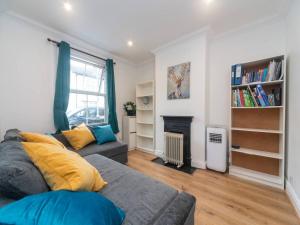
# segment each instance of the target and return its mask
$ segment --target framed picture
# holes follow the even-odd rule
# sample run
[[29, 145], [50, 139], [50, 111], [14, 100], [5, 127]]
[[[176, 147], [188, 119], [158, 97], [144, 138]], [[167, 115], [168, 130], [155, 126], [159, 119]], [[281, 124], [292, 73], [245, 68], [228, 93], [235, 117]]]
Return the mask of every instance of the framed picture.
[[167, 90], [167, 95], [169, 100], [178, 99], [186, 99], [190, 98], [190, 68], [191, 64], [192, 63], [188, 62], [187, 63], [183, 63], [175, 66], [168, 67]]

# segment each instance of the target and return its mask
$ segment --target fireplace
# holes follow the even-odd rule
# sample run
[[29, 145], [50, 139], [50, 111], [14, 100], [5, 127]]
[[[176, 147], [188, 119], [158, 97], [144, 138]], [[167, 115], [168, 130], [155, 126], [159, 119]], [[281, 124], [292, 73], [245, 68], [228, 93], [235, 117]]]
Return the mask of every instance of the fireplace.
[[169, 132], [183, 134], [183, 160], [184, 166], [189, 167], [191, 167], [191, 125], [193, 117], [194, 116], [171, 116], [163, 115], [164, 125], [164, 132]]

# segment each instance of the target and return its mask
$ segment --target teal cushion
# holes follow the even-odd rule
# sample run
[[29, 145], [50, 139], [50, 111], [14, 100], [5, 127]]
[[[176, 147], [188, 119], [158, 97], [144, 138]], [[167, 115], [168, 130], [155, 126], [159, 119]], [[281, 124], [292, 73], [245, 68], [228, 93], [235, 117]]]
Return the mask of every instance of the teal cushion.
[[124, 211], [114, 205], [111, 201], [99, 194], [92, 192], [81, 192], [59, 191], [53, 191], [29, 196], [8, 205], [0, 209], [0, 224], [34, 225], [111, 225], [121, 225], [125, 217]]
[[103, 144], [108, 142], [112, 142], [117, 140], [114, 134], [110, 125], [106, 125], [104, 126], [98, 126], [93, 128], [92, 130], [94, 135], [97, 142], [97, 144]]

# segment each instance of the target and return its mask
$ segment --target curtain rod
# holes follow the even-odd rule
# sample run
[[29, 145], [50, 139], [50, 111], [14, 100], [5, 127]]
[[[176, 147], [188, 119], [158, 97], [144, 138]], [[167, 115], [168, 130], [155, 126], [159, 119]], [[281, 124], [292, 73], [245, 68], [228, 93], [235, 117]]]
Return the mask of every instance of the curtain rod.
[[[97, 56], [87, 52], [81, 50], [76, 48], [70, 47], [71, 49], [76, 51], [90, 56], [101, 60], [104, 61], [108, 60], [107, 59]], [[49, 38], [47, 38], [48, 41], [53, 43], [57, 45], [58, 46], [59, 46], [59, 42], [51, 39]], [[115, 62], [112, 64], [116, 64]]]

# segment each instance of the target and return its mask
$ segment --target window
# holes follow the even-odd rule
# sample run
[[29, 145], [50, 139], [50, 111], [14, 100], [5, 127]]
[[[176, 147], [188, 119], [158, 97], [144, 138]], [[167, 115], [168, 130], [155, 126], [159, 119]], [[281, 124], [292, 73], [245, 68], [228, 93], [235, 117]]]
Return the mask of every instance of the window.
[[104, 66], [99, 65], [76, 58], [72, 58], [71, 61], [70, 88], [69, 105], [68, 104], [67, 114], [69, 121], [70, 126], [75, 126], [84, 123], [91, 125], [100, 124], [106, 121], [105, 109], [106, 107], [105, 85]]

